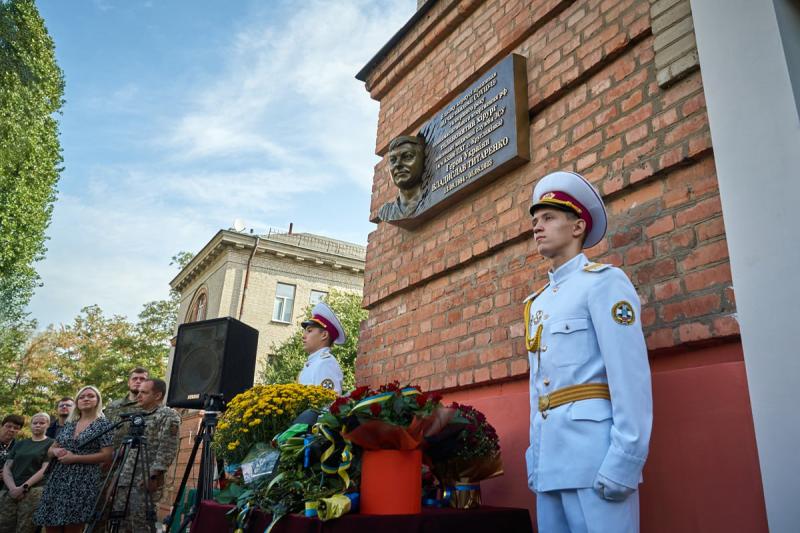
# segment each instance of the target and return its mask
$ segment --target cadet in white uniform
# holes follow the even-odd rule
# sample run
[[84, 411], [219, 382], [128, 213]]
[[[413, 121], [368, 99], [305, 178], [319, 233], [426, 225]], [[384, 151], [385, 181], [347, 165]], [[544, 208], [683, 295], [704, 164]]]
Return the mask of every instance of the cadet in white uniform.
[[312, 309], [312, 318], [302, 323], [303, 331], [303, 343], [305, 351], [310, 354], [304, 367], [298, 377], [298, 383], [308, 385], [319, 385], [333, 390], [338, 394], [342, 394], [342, 371], [330, 348], [332, 344], [344, 344], [346, 339], [344, 329], [333, 311], [324, 303], [320, 302]]
[[535, 186], [531, 211], [538, 253], [550, 260], [549, 283], [525, 299], [526, 340], [530, 363], [530, 446], [526, 453], [529, 488], [536, 493], [538, 530], [544, 533], [622, 533], [639, 531], [638, 486], [648, 450], [652, 421], [651, 381], [645, 342], [640, 323], [640, 301], [625, 273], [614, 266], [589, 262], [580, 249], [594, 246], [605, 236], [607, 219], [601, 196], [583, 177], [570, 172], [556, 172], [543, 177]]

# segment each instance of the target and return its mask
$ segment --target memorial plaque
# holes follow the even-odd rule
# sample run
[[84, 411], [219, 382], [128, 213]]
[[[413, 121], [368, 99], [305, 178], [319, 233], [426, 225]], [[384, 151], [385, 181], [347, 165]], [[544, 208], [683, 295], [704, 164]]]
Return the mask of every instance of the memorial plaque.
[[[471, 192], [530, 160], [527, 85], [527, 71], [524, 56], [511, 54], [493, 67], [421, 127], [418, 134], [419, 141], [411, 137], [402, 137], [391, 141], [389, 154], [392, 179], [401, 191], [397, 199], [382, 206], [374, 222], [384, 221], [409, 229], [432, 217]], [[424, 147], [424, 166], [417, 184], [416, 194], [409, 193], [410, 188], [404, 185], [413, 169], [414, 148], [421, 152]], [[394, 162], [404, 157], [412, 161], [411, 167], [397, 171]]]

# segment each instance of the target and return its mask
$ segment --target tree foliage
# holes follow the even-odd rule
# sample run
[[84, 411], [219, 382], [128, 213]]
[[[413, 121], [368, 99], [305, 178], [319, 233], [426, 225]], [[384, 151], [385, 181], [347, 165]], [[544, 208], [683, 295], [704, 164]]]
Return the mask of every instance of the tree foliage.
[[[336, 314], [341, 322], [346, 334], [346, 343], [342, 345], [333, 345], [332, 350], [340, 365], [343, 373], [343, 390], [351, 390], [355, 384], [355, 377], [354, 373], [360, 324], [367, 318], [367, 311], [361, 308], [361, 295], [354, 293], [333, 290], [326, 296], [325, 301]], [[298, 325], [297, 329], [290, 338], [281, 343], [274, 343], [270, 348], [268, 359], [261, 369], [261, 380], [268, 384], [291, 383], [295, 382], [307, 359], [308, 354], [304, 351], [302, 341], [302, 328]], [[308, 305], [305, 311], [305, 316], [310, 318], [312, 306]]]
[[[29, 416], [40, 411], [50, 412], [56, 400], [63, 396], [73, 396], [80, 386], [90, 384], [97, 386], [103, 395], [105, 403], [126, 394], [126, 384], [129, 370], [137, 365], [148, 368], [153, 376], [163, 376], [168, 358], [171, 338], [175, 331], [179, 299], [173, 291], [169, 298], [145, 303], [136, 322], [130, 322], [126, 317], [118, 315], [107, 316], [98, 305], [85, 306], [71, 323], [37, 332], [35, 321], [20, 321], [12, 326], [0, 326], [0, 415], [13, 412]], [[191, 258], [190, 254], [182, 253], [174, 257], [172, 264], [182, 268]]]
[[38, 276], [32, 264], [45, 255], [45, 231], [50, 221], [62, 159], [58, 133], [57, 115], [63, 104], [64, 79], [55, 59], [54, 45], [32, 0], [0, 0], [0, 324], [14, 324], [23, 330], [24, 310], [38, 282]]

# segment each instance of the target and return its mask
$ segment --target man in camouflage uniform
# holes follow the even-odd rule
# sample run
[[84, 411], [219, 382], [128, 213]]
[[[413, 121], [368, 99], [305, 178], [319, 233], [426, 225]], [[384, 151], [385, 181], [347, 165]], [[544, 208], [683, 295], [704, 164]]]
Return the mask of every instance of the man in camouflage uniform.
[[[110, 402], [104, 410], [104, 414], [109, 421], [113, 423], [119, 422], [121, 415], [139, 411], [141, 411], [137, 401], [137, 395], [141, 383], [148, 379], [148, 371], [141, 367], [136, 367], [129, 372], [128, 385], [129, 393], [124, 397]], [[127, 432], [127, 428], [124, 424], [115, 431], [112, 445], [116, 451]]]
[[115, 510], [122, 510], [128, 487], [132, 485], [127, 516], [123, 522], [123, 530], [135, 533], [150, 531], [150, 527], [156, 523], [155, 515], [152, 521], [148, 521], [145, 494], [145, 490], [149, 493], [154, 509], [161, 498], [166, 472], [176, 456], [179, 443], [180, 416], [172, 409], [161, 405], [166, 393], [166, 383], [159, 379], [149, 379], [139, 384], [138, 397], [138, 409], [151, 414], [145, 416], [145, 443], [141, 451], [146, 447], [149, 464], [149, 479], [142, 480], [143, 468], [137, 467], [134, 474], [136, 451], [132, 448], [122, 467], [115, 506]]

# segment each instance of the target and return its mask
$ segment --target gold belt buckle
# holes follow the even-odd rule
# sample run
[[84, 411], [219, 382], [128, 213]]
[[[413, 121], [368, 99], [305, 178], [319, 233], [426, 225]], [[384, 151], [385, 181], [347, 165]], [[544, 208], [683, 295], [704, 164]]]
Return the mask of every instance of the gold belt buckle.
[[542, 414], [543, 418], [546, 418], [546, 412], [549, 408], [550, 404], [550, 397], [549, 393], [539, 397], [538, 402], [538, 406], [539, 410]]

